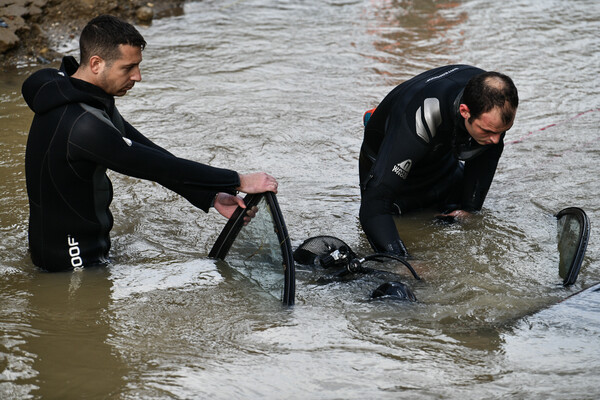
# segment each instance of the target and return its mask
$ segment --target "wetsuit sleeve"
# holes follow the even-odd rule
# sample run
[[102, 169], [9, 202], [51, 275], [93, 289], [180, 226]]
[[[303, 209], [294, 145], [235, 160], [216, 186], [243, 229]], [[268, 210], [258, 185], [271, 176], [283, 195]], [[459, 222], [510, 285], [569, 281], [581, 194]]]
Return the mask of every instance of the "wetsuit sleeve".
[[429, 150], [428, 145], [418, 137], [413, 128], [408, 124], [410, 120], [414, 126], [414, 112], [411, 117], [403, 113], [391, 111], [384, 140], [368, 178], [363, 188], [360, 215], [361, 224], [373, 248], [377, 251], [391, 251], [397, 253], [403, 253], [397, 249], [402, 248], [406, 251], [395, 224], [394, 217], [399, 211], [394, 201], [406, 187], [406, 180], [411, 171], [411, 166], [423, 159]]
[[[183, 184], [179, 184], [172, 182], [164, 182], [162, 185], [179, 194], [190, 201], [193, 204], [204, 211], [208, 211], [214, 200], [217, 193], [213, 191], [207, 192]], [[125, 136], [135, 142], [140, 144], [157, 150], [168, 155], [172, 155], [170, 152], [153, 142], [141, 133], [129, 123], [123, 119], [125, 131]]]
[[396, 225], [394, 221], [394, 216], [397, 212], [392, 200], [392, 196], [381, 192], [386, 189], [381, 187], [379, 191], [364, 191], [362, 195], [362, 200], [359, 215], [360, 220], [363, 230], [366, 234], [372, 248], [377, 252], [390, 252], [405, 257], [409, 255], [403, 242], [400, 238]]
[[116, 128], [87, 112], [82, 114], [74, 126], [69, 138], [69, 156], [74, 163], [80, 160], [92, 161], [114, 171], [135, 177], [154, 181], [183, 196], [194, 205], [207, 212], [217, 192], [235, 193], [235, 188], [240, 185], [239, 175], [235, 171], [212, 167], [196, 162], [176, 157], [139, 134], [128, 132], [128, 138], [124, 138]]
[[165, 149], [159, 146], [142, 134], [135, 128], [129, 123], [123, 119], [124, 126], [125, 130], [125, 136], [133, 141], [151, 148], [153, 148], [167, 154], [171, 155], [171, 153]]
[[464, 182], [462, 198], [462, 209], [466, 211], [479, 211], [482, 207], [495, 174], [498, 163], [504, 147], [504, 142], [500, 143], [492, 147], [479, 156], [465, 162], [464, 173]]

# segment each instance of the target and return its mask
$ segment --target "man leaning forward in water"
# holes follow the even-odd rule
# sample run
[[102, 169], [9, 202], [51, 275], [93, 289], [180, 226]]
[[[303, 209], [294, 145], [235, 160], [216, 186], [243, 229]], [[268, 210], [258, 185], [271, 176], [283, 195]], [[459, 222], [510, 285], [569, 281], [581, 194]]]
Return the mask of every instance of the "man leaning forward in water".
[[83, 29], [80, 39], [80, 64], [72, 57], [65, 57], [59, 70], [45, 69], [36, 72], [23, 83], [22, 95], [35, 114], [30, 130], [26, 150], [26, 178], [30, 209], [29, 232], [29, 246], [33, 263], [42, 268], [52, 271], [107, 264], [110, 246], [109, 233], [114, 222], [109, 208], [112, 198], [112, 185], [106, 173], [107, 169], [135, 177], [154, 181], [181, 195], [197, 207], [207, 212], [211, 206], [228, 219], [238, 206], [245, 207], [243, 200], [235, 192], [256, 193], [277, 190], [277, 180], [265, 173], [240, 174], [232, 170], [217, 168], [177, 157], [154, 143], [138, 131], [123, 118], [115, 106], [114, 96], [123, 96], [141, 80], [140, 64], [146, 41], [133, 26], [114, 17], [105, 15], [93, 19]]
[[359, 162], [361, 197], [360, 221], [371, 245], [378, 252], [389, 252], [406, 257], [409, 253], [400, 237], [393, 216], [425, 208], [436, 208], [442, 218], [461, 219], [481, 209], [493, 179], [502, 152], [505, 133], [512, 127], [518, 105], [518, 93], [513, 81], [506, 75], [496, 72], [489, 72], [467, 65], [452, 65], [427, 71], [401, 84], [391, 91], [374, 110], [366, 111], [364, 119], [365, 127]]

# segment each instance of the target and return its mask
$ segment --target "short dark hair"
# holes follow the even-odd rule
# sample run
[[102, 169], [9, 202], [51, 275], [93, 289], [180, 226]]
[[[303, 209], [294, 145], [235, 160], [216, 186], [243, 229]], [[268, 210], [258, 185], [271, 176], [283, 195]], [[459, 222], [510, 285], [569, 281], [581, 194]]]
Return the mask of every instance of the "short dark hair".
[[146, 46], [146, 42], [143, 37], [134, 26], [115, 17], [110, 15], [102, 15], [92, 19], [83, 29], [79, 40], [80, 46], [80, 63], [85, 66], [93, 55], [98, 55], [108, 63], [111, 63], [121, 57], [119, 46], [120, 44], [139, 47], [143, 50]]
[[501, 108], [503, 122], [507, 124], [513, 120], [518, 106], [518, 92], [511, 78], [501, 73], [490, 71], [475, 76], [470, 79], [465, 88], [461, 102], [468, 106], [470, 114], [469, 123], [478, 118], [484, 113], [488, 112], [497, 107]]

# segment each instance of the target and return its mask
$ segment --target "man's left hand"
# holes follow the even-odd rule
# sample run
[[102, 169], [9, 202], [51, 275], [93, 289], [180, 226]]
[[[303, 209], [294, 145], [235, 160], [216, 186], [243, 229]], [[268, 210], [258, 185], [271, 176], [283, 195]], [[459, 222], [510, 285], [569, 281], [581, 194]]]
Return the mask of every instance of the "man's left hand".
[[448, 220], [452, 219], [455, 221], [459, 222], [463, 222], [469, 218], [472, 214], [469, 212], [462, 210], [455, 210], [451, 212], [444, 214], [440, 214], [436, 215], [436, 218], [443, 220]]

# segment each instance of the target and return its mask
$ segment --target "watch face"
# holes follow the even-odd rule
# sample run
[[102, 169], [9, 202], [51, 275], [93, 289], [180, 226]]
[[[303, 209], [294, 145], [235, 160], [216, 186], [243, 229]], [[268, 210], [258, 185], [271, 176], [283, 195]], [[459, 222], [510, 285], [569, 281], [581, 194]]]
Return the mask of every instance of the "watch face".
[[244, 225], [245, 210], [239, 207], [230, 219], [222, 231], [210, 252], [209, 257], [224, 260], [233, 268], [287, 305], [293, 305], [295, 297], [295, 268], [290, 241], [281, 211], [274, 192], [247, 195], [244, 200], [248, 208], [257, 207], [256, 215], [248, 224]]
[[575, 283], [581, 267], [587, 246], [590, 230], [589, 222], [587, 216], [583, 210], [575, 207], [572, 207], [561, 210], [556, 216], [558, 221], [558, 232], [557, 232], [559, 256], [559, 274], [563, 281], [563, 285], [567, 286]]

